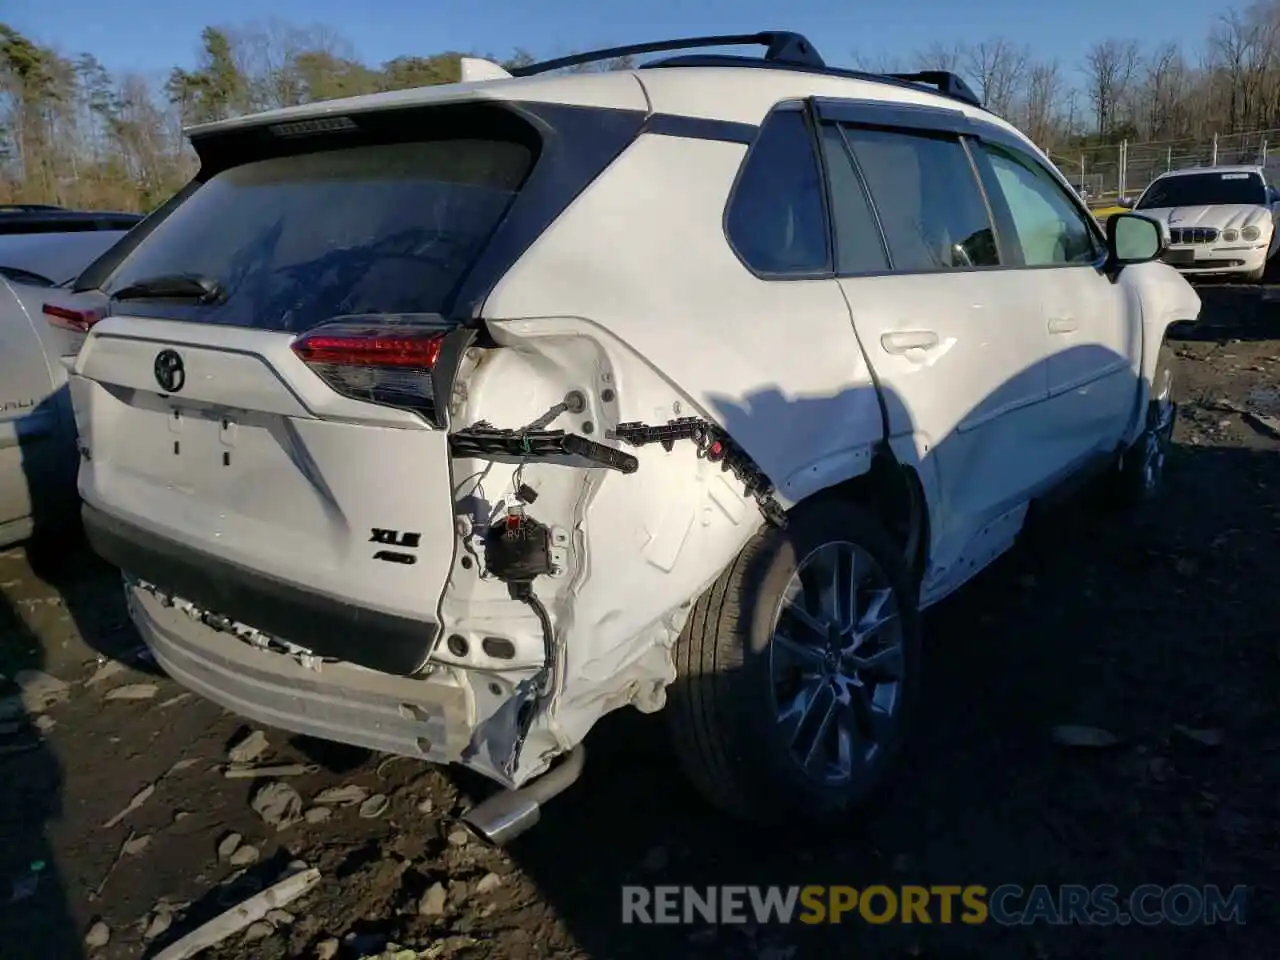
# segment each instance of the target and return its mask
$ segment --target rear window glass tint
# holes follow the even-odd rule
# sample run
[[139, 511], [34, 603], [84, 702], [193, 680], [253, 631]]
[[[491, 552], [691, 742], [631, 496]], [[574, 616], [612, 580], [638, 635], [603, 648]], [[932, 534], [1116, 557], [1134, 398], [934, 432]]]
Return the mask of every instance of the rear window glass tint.
[[754, 272], [774, 275], [805, 274], [830, 270], [830, 255], [822, 194], [823, 188], [817, 158], [803, 114], [797, 110], [783, 110], [774, 114], [763, 126], [749, 154], [734, 192], [726, 224], [728, 236], [739, 255]]
[[227, 293], [224, 302], [211, 306], [132, 299], [120, 309], [133, 313], [297, 332], [340, 314], [441, 312], [525, 180], [534, 158], [528, 145], [501, 140], [454, 139], [365, 146], [255, 161], [220, 172], [192, 194], [135, 249], [103, 287], [108, 293], [145, 279], [177, 273], [194, 274], [217, 281]]

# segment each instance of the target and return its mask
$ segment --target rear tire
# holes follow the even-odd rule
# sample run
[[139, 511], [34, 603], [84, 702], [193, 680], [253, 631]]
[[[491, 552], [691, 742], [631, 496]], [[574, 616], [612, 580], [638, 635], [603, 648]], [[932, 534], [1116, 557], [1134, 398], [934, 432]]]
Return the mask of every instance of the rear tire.
[[754, 821], [834, 820], [871, 801], [901, 752], [917, 698], [920, 657], [919, 619], [910, 571], [900, 548], [869, 512], [845, 502], [823, 500], [802, 504], [791, 513], [787, 529], [762, 528], [696, 604], [675, 649], [678, 676], [666, 710], [680, 764], [700, 793], [715, 806], [736, 817]]

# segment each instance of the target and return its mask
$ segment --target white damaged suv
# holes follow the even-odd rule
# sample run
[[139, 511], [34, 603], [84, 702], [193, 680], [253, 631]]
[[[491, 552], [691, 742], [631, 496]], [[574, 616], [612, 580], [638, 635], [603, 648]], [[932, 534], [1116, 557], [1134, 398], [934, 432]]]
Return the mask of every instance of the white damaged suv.
[[[1166, 329], [1198, 316], [1199, 298], [1161, 256], [1159, 226], [1133, 213], [1112, 218], [1105, 237], [1050, 161], [950, 74], [876, 75], [827, 68], [803, 36], [767, 34], [638, 45], [536, 65], [513, 77], [487, 61], [467, 60], [464, 83], [307, 105], [190, 129], [202, 167], [193, 182], [79, 281], [88, 334], [72, 372], [85, 526], [95, 550], [123, 570], [133, 619], [160, 664], [182, 684], [248, 718], [294, 731], [479, 771], [506, 789], [473, 808], [468, 822], [496, 842], [522, 831], [581, 768], [583, 739], [603, 714], [627, 705], [669, 715], [681, 764], [708, 799], [742, 818], [833, 818], [866, 800], [892, 767], [915, 705], [920, 666], [919, 611], [958, 588], [1013, 544], [1032, 505], [1073, 481], [1104, 476], [1131, 500], [1157, 490], [1175, 412]], [[619, 72], [564, 75], [553, 70], [584, 59], [751, 42], [769, 47], [764, 58], [689, 53]]]

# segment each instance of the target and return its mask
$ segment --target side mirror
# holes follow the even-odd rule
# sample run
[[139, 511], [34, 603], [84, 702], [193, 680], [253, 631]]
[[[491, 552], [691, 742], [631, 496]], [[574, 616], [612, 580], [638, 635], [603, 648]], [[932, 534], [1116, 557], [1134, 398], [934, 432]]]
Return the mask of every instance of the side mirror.
[[1105, 270], [1116, 275], [1124, 266], [1152, 261], [1161, 256], [1165, 248], [1164, 230], [1158, 221], [1133, 213], [1118, 213], [1108, 218], [1106, 226], [1108, 255]]
[[1118, 199], [1117, 205], [1126, 209], [1131, 209], [1135, 206], [1136, 200], [1131, 197], [1126, 196]]

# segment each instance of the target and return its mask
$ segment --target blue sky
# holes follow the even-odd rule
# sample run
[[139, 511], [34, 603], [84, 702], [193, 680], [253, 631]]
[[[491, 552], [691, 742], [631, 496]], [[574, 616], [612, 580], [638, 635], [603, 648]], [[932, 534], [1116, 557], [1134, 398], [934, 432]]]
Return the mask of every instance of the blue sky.
[[704, 0], [687, 4], [674, 0], [643, 0], [626, 4], [565, 0], [538, 3], [518, 0], [389, 0], [367, 5], [356, 0], [223, 0], [211, 5], [135, 0], [0, 0], [0, 18], [34, 39], [68, 54], [91, 50], [110, 68], [158, 74], [176, 64], [190, 66], [196, 54], [199, 32], [207, 23], [233, 24], [273, 17], [301, 24], [322, 23], [334, 28], [353, 43], [362, 60], [377, 63], [401, 54], [426, 54], [446, 49], [478, 49], [501, 56], [520, 45], [539, 55], [554, 55], [578, 49], [684, 35], [791, 29], [806, 33], [831, 64], [848, 64], [854, 51], [906, 56], [935, 42], [975, 41], [999, 34], [1030, 47], [1038, 57], [1059, 59], [1066, 70], [1074, 71], [1092, 42], [1110, 36], [1181, 42], [1197, 56], [1210, 24], [1227, 9], [1227, 3], [1171, 3], [1167, 0], [1082, 0], [1061, 4], [1012, 0], [912, 0], [902, 3], [802, 0], [766, 3], [761, 0]]

